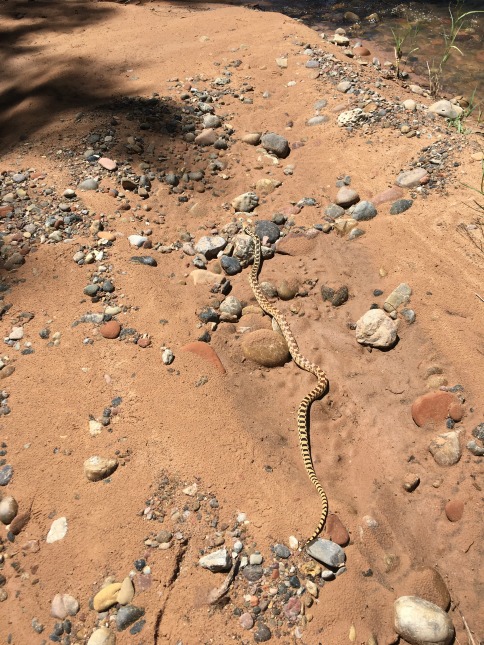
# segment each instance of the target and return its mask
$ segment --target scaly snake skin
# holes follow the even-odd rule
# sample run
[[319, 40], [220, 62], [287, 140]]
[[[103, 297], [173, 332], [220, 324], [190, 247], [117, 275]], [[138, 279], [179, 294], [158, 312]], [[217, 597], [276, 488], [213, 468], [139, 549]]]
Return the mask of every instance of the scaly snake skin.
[[317, 386], [303, 398], [298, 408], [297, 421], [299, 436], [299, 444], [305, 467], [310, 480], [315, 487], [321, 499], [322, 508], [320, 520], [313, 534], [304, 544], [305, 547], [316, 538], [324, 527], [328, 513], [328, 500], [325, 492], [317, 477], [314, 469], [310, 450], [308, 434], [308, 420], [311, 404], [325, 393], [328, 385], [328, 380], [324, 371], [305, 358], [300, 352], [296, 341], [284, 315], [267, 300], [260, 287], [258, 277], [261, 265], [261, 240], [254, 230], [248, 226], [244, 226], [244, 232], [251, 237], [254, 243], [254, 260], [249, 277], [250, 286], [260, 307], [276, 321], [287, 344], [291, 355], [295, 363], [302, 369], [315, 375], [318, 381]]

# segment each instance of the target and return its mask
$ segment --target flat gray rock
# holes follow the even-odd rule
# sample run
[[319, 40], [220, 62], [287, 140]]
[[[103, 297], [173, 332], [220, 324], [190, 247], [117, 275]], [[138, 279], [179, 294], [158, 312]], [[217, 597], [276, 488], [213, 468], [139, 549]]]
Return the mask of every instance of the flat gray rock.
[[195, 251], [204, 255], [207, 259], [211, 259], [217, 257], [218, 253], [224, 249], [227, 243], [227, 240], [221, 236], [204, 236], [196, 243], [195, 247]]
[[397, 177], [396, 182], [397, 185], [404, 188], [410, 188], [415, 187], [421, 184], [422, 180], [427, 177], [427, 172], [424, 168], [418, 167], [415, 169], [403, 172]]
[[373, 219], [377, 214], [377, 210], [374, 205], [374, 204], [368, 201], [360, 201], [355, 207], [351, 214], [352, 218], [358, 221], [367, 221]]
[[307, 547], [307, 553], [317, 561], [333, 568], [338, 568], [344, 565], [346, 558], [344, 550], [338, 545], [332, 541], [319, 538]]

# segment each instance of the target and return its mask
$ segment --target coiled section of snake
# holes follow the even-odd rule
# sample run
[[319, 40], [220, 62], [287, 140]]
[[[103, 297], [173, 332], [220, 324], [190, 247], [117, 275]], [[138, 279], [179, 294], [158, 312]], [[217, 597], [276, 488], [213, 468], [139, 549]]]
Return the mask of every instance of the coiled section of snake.
[[291, 355], [295, 363], [302, 369], [313, 374], [318, 380], [317, 386], [306, 395], [299, 405], [297, 419], [300, 449], [305, 467], [310, 480], [316, 489], [321, 499], [321, 514], [319, 522], [314, 532], [301, 548], [302, 549], [316, 538], [324, 527], [328, 513], [328, 500], [326, 494], [315, 473], [310, 450], [308, 431], [309, 413], [312, 403], [324, 394], [328, 385], [328, 380], [324, 371], [312, 363], [301, 354], [292, 332], [283, 314], [269, 302], [261, 290], [258, 280], [258, 276], [261, 265], [261, 242], [259, 237], [251, 227], [244, 225], [244, 232], [250, 236], [254, 243], [254, 262], [249, 275], [249, 283], [259, 306], [269, 315], [275, 319], [288, 346]]

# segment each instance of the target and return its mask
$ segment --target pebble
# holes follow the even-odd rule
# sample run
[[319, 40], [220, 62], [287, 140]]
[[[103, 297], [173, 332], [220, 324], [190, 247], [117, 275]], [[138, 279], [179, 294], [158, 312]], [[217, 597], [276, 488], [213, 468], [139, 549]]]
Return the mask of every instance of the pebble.
[[348, 207], [355, 203], [359, 201], [359, 194], [353, 189], [346, 186], [342, 186], [339, 190], [336, 196], [335, 201], [336, 205], [344, 207]]
[[51, 605], [51, 615], [56, 618], [63, 620], [69, 616], [75, 616], [79, 610], [79, 603], [76, 598], [68, 594], [56, 594], [53, 599]]
[[259, 144], [261, 139], [261, 133], [247, 133], [243, 135], [241, 140], [245, 143], [251, 145], [255, 146]]
[[212, 145], [218, 140], [218, 135], [213, 128], [205, 128], [196, 136], [194, 142], [198, 145], [203, 146], [207, 146]]
[[276, 544], [273, 549], [273, 550], [275, 556], [284, 559], [290, 558], [291, 552], [289, 548], [282, 544]]
[[240, 302], [236, 297], [229, 295], [225, 299], [221, 304], [219, 308], [220, 312], [225, 313], [231, 316], [240, 317], [242, 313], [242, 306]]
[[89, 639], [86, 645], [115, 645], [116, 641], [115, 633], [111, 631], [107, 628], [103, 626], [95, 630]]
[[98, 159], [98, 164], [105, 169], [111, 171], [113, 171], [117, 169], [117, 164], [115, 161], [105, 157], [102, 157]]
[[325, 115], [320, 115], [309, 118], [306, 123], [309, 126], [314, 126], [319, 125], [325, 123], [329, 121], [329, 117]]
[[399, 199], [392, 204], [390, 210], [390, 215], [400, 214], [408, 210], [413, 204], [413, 200], [409, 199]]
[[13, 340], [15, 341], [20, 340], [23, 338], [24, 332], [23, 327], [13, 327], [9, 335], [9, 340]]
[[[78, 186], [79, 189], [86, 191], [97, 190], [99, 186], [99, 184], [96, 180], [92, 178], [88, 178], [80, 183]], [[67, 195], [63, 194], [67, 197]]]
[[102, 431], [103, 426], [102, 423], [94, 419], [90, 419], [89, 422], [89, 432], [91, 436], [95, 436], [99, 435]]
[[102, 336], [107, 339], [117, 339], [121, 331], [121, 325], [117, 320], [112, 320], [99, 327], [99, 331]]
[[220, 258], [220, 263], [222, 268], [226, 274], [231, 276], [239, 273], [242, 271], [242, 267], [239, 261], [236, 257], [230, 257], [226, 255], [222, 255]]
[[203, 118], [203, 127], [206, 128], [215, 128], [213, 129], [219, 128], [222, 124], [222, 123], [221, 119], [217, 116], [213, 114], [206, 114]]
[[356, 323], [356, 340], [361, 344], [368, 345], [379, 348], [388, 347], [392, 346], [395, 342], [397, 338], [398, 323], [390, 318], [380, 309], [372, 309], [365, 313]]
[[157, 267], [157, 261], [151, 256], [134, 256], [130, 258], [130, 262], [147, 266], [156, 267]]
[[262, 241], [266, 237], [269, 243], [275, 243], [279, 239], [280, 235], [280, 230], [278, 226], [273, 222], [269, 220], [258, 220], [255, 225], [255, 232]]
[[46, 538], [46, 543], [50, 544], [60, 540], [64, 538], [67, 533], [68, 527], [67, 519], [64, 517], [60, 517], [52, 522], [52, 523]]
[[108, 477], [117, 469], [118, 465], [117, 459], [104, 458], [99, 456], [93, 456], [84, 461], [84, 473], [88, 480], [92, 482], [99, 481]]
[[195, 251], [204, 255], [208, 259], [216, 258], [219, 252], [223, 250], [227, 244], [227, 240], [220, 236], [204, 236], [196, 243], [195, 247]]
[[99, 291], [100, 287], [98, 284], [89, 284], [84, 288], [83, 293], [91, 297], [95, 297]]
[[9, 525], [12, 521], [18, 514], [18, 504], [14, 497], [10, 496], [4, 496], [0, 501], [0, 521], [5, 525]]
[[244, 629], [249, 630], [253, 627], [254, 623], [254, 619], [250, 613], [246, 612], [240, 616], [239, 621], [240, 626]]
[[145, 611], [143, 608], [137, 607], [133, 605], [128, 605], [124, 606], [121, 606], [118, 611], [116, 617], [116, 626], [118, 631], [122, 631], [128, 627], [135, 622], [144, 615]]
[[375, 207], [372, 202], [366, 201], [360, 201], [354, 208], [351, 214], [352, 218], [357, 221], [367, 221], [373, 219], [377, 215], [377, 211]]
[[271, 639], [272, 634], [268, 626], [263, 623], [258, 623], [256, 631], [254, 633], [254, 641], [257, 643], [266, 642]]
[[333, 542], [341, 546], [345, 546], [348, 544], [350, 537], [346, 529], [337, 515], [333, 514], [329, 514], [327, 519], [326, 526], [326, 530], [332, 542]]
[[403, 172], [397, 177], [396, 182], [397, 186], [404, 188], [412, 188], [420, 185], [424, 179], [428, 176], [426, 170], [420, 166], [415, 169]]
[[13, 467], [12, 466], [8, 464], [0, 468], [0, 486], [4, 486], [8, 485], [11, 480], [14, 473]]
[[242, 350], [245, 357], [265, 367], [274, 367], [284, 365], [289, 359], [289, 351], [285, 340], [279, 333], [266, 329], [259, 329], [254, 331], [249, 332], [242, 337]]
[[439, 435], [432, 440], [429, 446], [429, 450], [437, 463], [441, 466], [450, 466], [455, 464], [460, 460], [461, 452], [459, 438], [459, 433], [456, 431], [450, 431], [450, 432]]
[[286, 158], [290, 152], [290, 148], [287, 139], [275, 133], [265, 133], [261, 138], [261, 144], [264, 149], [269, 152], [275, 154], [279, 158]]
[[121, 605], [126, 605], [130, 603], [133, 599], [135, 594], [135, 590], [131, 578], [129, 577], [125, 577], [117, 594], [117, 602]]
[[147, 237], [140, 235], [134, 234], [129, 236], [128, 235], [128, 240], [131, 246], [138, 248], [140, 248], [148, 239]]
[[458, 117], [462, 114], [463, 110], [460, 106], [452, 104], [450, 101], [444, 99], [436, 102], [429, 106], [428, 111], [437, 114], [445, 118], [454, 119]]
[[263, 567], [259, 565], [255, 564], [250, 564], [243, 569], [243, 576], [250, 582], [255, 582], [261, 579], [263, 575]]
[[336, 90], [343, 93], [349, 92], [347, 91], [351, 89], [352, 85], [353, 84], [349, 81], [342, 81], [336, 86]]
[[224, 548], [213, 552], [203, 556], [199, 559], [199, 565], [203, 568], [207, 569], [213, 573], [227, 571], [231, 568], [232, 564], [231, 556], [227, 549]]
[[400, 305], [405, 304], [409, 302], [412, 291], [411, 287], [405, 283], [401, 283], [386, 299], [383, 306], [384, 310], [389, 313], [397, 310]]
[[418, 476], [411, 473], [409, 473], [405, 475], [403, 482], [403, 488], [408, 492], [412, 492], [417, 488], [420, 483], [420, 479]]
[[289, 600], [283, 607], [283, 611], [287, 619], [291, 622], [295, 622], [301, 611], [301, 599], [293, 595]]
[[171, 349], [167, 348], [165, 348], [162, 353], [162, 361], [165, 365], [169, 365], [172, 364], [175, 358], [174, 354]]
[[484, 446], [478, 444], [475, 440], [472, 440], [467, 443], [467, 449], [474, 455], [478, 457], [480, 457], [484, 456]]
[[452, 393], [441, 391], [435, 391], [420, 396], [412, 403], [411, 410], [412, 417], [417, 426], [421, 427], [428, 424], [444, 423], [448, 415], [450, 407], [456, 402], [456, 398]]
[[333, 568], [338, 568], [343, 566], [346, 558], [344, 550], [337, 544], [329, 540], [318, 538], [307, 547], [307, 553], [317, 561]]
[[232, 206], [236, 212], [252, 212], [257, 206], [259, 202], [258, 196], [253, 192], [248, 192], [240, 195], [233, 199], [231, 203]]
[[484, 441], [484, 423], [479, 423], [472, 431], [472, 435], [477, 439], [481, 441]]
[[402, 104], [405, 109], [409, 111], [415, 111], [416, 109], [416, 102], [412, 99], [408, 99], [404, 101], [403, 102]]
[[454, 628], [450, 617], [439, 607], [428, 601], [416, 596], [401, 596], [394, 602], [394, 626], [397, 633], [408, 642], [414, 645], [448, 645], [454, 640]]
[[299, 285], [297, 279], [289, 280], [283, 280], [277, 287], [277, 294], [280, 299], [286, 301], [293, 299], [297, 294], [299, 290]]
[[94, 596], [93, 601], [93, 606], [94, 610], [98, 612], [102, 612], [108, 609], [117, 603], [117, 595], [121, 587], [121, 583], [114, 582], [105, 586]]
[[457, 499], [451, 499], [445, 506], [445, 512], [447, 519], [451, 522], [457, 522], [462, 518], [464, 510], [464, 501]]
[[263, 556], [260, 553], [256, 552], [257, 553], [252, 553], [249, 557], [249, 564], [252, 565], [258, 565], [262, 564], [263, 560]]

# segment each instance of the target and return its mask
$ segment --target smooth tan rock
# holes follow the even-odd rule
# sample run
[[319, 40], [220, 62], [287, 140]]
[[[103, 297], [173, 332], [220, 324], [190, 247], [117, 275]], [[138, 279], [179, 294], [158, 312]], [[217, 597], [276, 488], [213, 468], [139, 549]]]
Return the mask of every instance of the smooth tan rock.
[[423, 395], [417, 398], [413, 403], [411, 407], [411, 411], [412, 417], [417, 426], [421, 427], [428, 424], [433, 425], [437, 423], [443, 423], [448, 416], [449, 410], [452, 404], [456, 402], [456, 398], [452, 393], [441, 391], [435, 391]]
[[134, 586], [130, 577], [126, 577], [123, 581], [120, 589], [117, 595], [117, 602], [121, 605], [126, 605], [130, 603], [134, 598], [135, 592]]
[[272, 179], [267, 178], [263, 178], [256, 182], [256, 187], [257, 193], [262, 196], [266, 196], [272, 193], [276, 188], [280, 186], [282, 182]]
[[271, 322], [271, 318], [268, 316], [263, 316], [259, 314], [255, 313], [249, 313], [244, 315], [239, 319], [236, 330], [239, 333], [246, 333], [254, 331], [261, 329], [272, 329]]
[[259, 144], [261, 139], [262, 133], [247, 133], [243, 135], [241, 140], [245, 143], [251, 145], [255, 146]]
[[454, 637], [454, 628], [451, 619], [440, 607], [417, 596], [401, 596], [394, 602], [394, 626], [397, 633], [412, 645], [449, 645]]
[[194, 341], [196, 342], [189, 343], [181, 348], [183, 352], [184, 351], [192, 353], [198, 356], [204, 360], [210, 363], [221, 373], [227, 373], [220, 359], [212, 347], [205, 343], [201, 341]]
[[196, 269], [190, 272], [190, 276], [192, 279], [194, 284], [197, 285], [212, 286], [221, 282], [222, 276], [219, 274], [209, 271], [201, 269]]
[[245, 357], [265, 367], [272, 367], [281, 366], [289, 360], [289, 351], [285, 340], [281, 335], [271, 330], [261, 329], [245, 334], [242, 339], [242, 350]]
[[97, 234], [98, 238], [103, 239], [109, 241], [114, 241], [117, 239], [115, 233], [106, 231], [98, 231]]
[[94, 482], [104, 479], [112, 474], [117, 469], [118, 465], [117, 459], [104, 458], [99, 456], [93, 456], [84, 461], [84, 473], [89, 481]]
[[121, 588], [122, 584], [116, 582], [108, 585], [102, 589], [94, 596], [93, 601], [93, 607], [95, 611], [100, 612], [104, 611], [108, 609], [117, 603], [117, 595]]
[[105, 627], [100, 627], [94, 631], [88, 641], [87, 645], [116, 645], [116, 634]]
[[7, 525], [11, 523], [13, 519], [17, 516], [18, 510], [18, 504], [14, 497], [10, 496], [4, 496], [0, 502], [0, 520], [3, 524]]
[[290, 300], [294, 298], [297, 294], [299, 290], [299, 285], [297, 279], [284, 279], [277, 287], [277, 293], [280, 299], [285, 300]]

